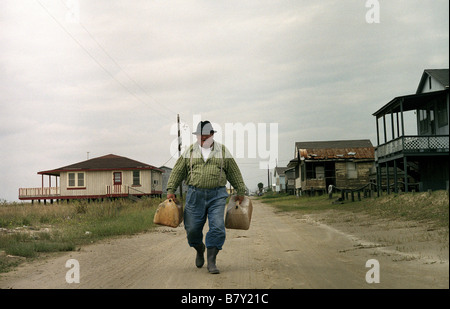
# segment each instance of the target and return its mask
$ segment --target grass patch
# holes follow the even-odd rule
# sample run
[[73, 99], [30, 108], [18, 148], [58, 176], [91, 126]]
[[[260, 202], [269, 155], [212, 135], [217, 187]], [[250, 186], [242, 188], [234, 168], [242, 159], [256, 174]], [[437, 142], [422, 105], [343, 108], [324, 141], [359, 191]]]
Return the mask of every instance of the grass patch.
[[264, 196], [257, 199], [265, 203], [270, 204], [280, 211], [295, 211], [304, 214], [313, 213], [330, 210], [339, 210], [356, 213], [363, 212], [371, 216], [393, 220], [398, 219], [408, 221], [424, 221], [429, 223], [436, 228], [443, 227], [449, 228], [449, 196], [448, 191], [443, 190], [433, 192], [392, 194], [374, 198], [366, 198], [359, 201], [352, 202], [347, 200], [342, 204], [333, 204], [337, 196], [330, 200], [327, 195], [312, 197], [304, 196], [300, 197], [281, 195]]
[[49, 252], [72, 251], [81, 245], [89, 244], [105, 238], [124, 235], [132, 235], [154, 229], [153, 218], [157, 205], [162, 201], [158, 199], [144, 198], [136, 202], [133, 202], [125, 199], [112, 201], [99, 202], [75, 201], [49, 205], [22, 203], [0, 203], [0, 273], [8, 271], [25, 260], [38, 257], [40, 253]]

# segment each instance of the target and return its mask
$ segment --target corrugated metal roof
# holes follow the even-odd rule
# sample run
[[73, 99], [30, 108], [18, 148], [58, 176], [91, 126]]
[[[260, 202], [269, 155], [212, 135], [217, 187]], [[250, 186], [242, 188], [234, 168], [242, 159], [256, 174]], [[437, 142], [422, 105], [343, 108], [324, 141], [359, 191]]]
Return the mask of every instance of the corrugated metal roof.
[[297, 141], [295, 145], [297, 149], [308, 149], [312, 148], [316, 149], [337, 148], [351, 148], [370, 147], [374, 147], [369, 139], [363, 139], [361, 140], [345, 140], [323, 141], [298, 142]]
[[300, 149], [301, 157], [307, 159], [313, 160], [336, 159], [374, 159], [374, 147], [367, 147], [363, 148], [341, 148], [319, 149]]
[[374, 148], [370, 140], [348, 140], [344, 141], [328, 141], [306, 142], [296, 142], [296, 148], [300, 153], [300, 157], [310, 160], [340, 159], [374, 159]]

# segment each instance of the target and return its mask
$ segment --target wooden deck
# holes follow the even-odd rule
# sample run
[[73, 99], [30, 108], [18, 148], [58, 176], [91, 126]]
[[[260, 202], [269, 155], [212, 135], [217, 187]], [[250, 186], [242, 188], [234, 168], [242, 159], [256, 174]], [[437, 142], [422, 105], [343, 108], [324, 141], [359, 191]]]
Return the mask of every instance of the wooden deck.
[[74, 190], [69, 194], [61, 195], [61, 187], [51, 187], [29, 188], [19, 188], [19, 200], [52, 200], [75, 199], [90, 199], [109, 198], [135, 196], [149, 196], [160, 195], [163, 193], [160, 191], [153, 191], [149, 193], [140, 191], [132, 187], [125, 185], [107, 185], [104, 192], [100, 192], [97, 194], [93, 194], [87, 195], [81, 190]]

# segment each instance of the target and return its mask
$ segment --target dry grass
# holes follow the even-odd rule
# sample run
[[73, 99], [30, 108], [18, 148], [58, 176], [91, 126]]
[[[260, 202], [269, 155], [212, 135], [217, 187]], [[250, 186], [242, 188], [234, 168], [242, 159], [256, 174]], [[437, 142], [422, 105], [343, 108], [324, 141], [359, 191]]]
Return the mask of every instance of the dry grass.
[[44, 252], [71, 251], [84, 244], [91, 243], [103, 238], [121, 235], [131, 235], [149, 230], [154, 227], [153, 218], [156, 206], [160, 203], [160, 199], [143, 199], [137, 202], [132, 202], [128, 200], [121, 200], [92, 203], [81, 201], [48, 205], [23, 203], [0, 203], [0, 272], [7, 271], [27, 259], [35, 258]]

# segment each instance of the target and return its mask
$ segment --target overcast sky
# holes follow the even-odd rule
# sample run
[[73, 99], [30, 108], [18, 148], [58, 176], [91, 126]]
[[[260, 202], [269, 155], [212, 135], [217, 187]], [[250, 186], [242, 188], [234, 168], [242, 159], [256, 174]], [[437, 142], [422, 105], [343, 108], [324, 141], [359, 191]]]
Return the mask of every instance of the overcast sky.
[[[370, 1], [379, 4], [379, 23], [369, 23], [366, 17], [376, 17], [376, 6], [366, 7], [367, 0], [273, 1], [224, 1], [77, 0], [1, 0], [0, 9], [0, 198], [16, 202], [20, 187], [41, 187], [41, 178], [36, 172], [52, 169], [86, 160], [88, 154], [92, 158], [112, 153], [157, 166], [174, 166], [171, 147], [175, 139], [177, 113], [184, 124], [184, 136], [189, 136], [198, 119], [209, 120], [222, 131], [227, 124], [240, 124], [257, 129], [257, 123], [266, 124], [267, 132], [258, 131], [257, 147], [274, 147], [269, 143], [262, 145], [261, 134], [270, 134], [270, 124], [277, 123], [277, 166], [284, 166], [294, 157], [294, 142], [327, 140], [370, 139], [376, 147], [376, 130], [374, 112], [398, 95], [415, 94], [423, 69], [449, 68], [449, 0], [388, 0]], [[256, 151], [256, 157], [237, 158], [247, 186], [253, 191], [261, 181], [267, 186], [267, 170], [260, 169], [263, 151]], [[193, 142], [184, 137], [183, 146]], [[256, 144], [245, 140], [245, 146]]]

